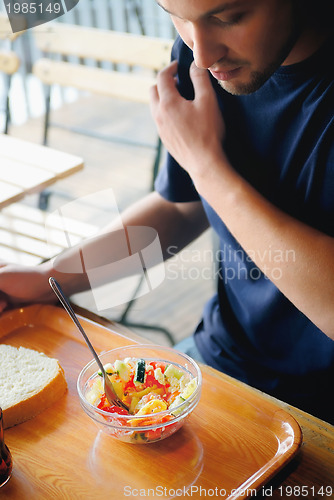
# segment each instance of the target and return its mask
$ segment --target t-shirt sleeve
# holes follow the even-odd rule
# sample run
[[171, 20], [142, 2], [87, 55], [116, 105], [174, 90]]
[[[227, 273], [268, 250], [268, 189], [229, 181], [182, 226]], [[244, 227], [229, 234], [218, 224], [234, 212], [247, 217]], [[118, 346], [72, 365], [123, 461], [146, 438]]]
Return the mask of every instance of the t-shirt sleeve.
[[[164, 163], [160, 170], [155, 182], [155, 190], [162, 196], [169, 201], [176, 202], [186, 202], [199, 200], [200, 198], [189, 175], [175, 160], [167, 151]], [[177, 38], [172, 50], [172, 60], [178, 59], [178, 88], [181, 95], [187, 99], [193, 99], [193, 87], [189, 75], [189, 68], [193, 58], [191, 50], [184, 44], [180, 38]]]

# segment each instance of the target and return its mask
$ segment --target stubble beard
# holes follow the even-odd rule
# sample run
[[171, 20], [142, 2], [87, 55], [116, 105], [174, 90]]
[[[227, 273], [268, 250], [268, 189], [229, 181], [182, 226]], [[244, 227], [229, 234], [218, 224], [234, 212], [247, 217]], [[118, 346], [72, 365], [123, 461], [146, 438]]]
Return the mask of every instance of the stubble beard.
[[218, 80], [219, 85], [227, 92], [233, 95], [248, 95], [253, 93], [260, 89], [264, 84], [275, 72], [282, 64], [288, 56], [296, 43], [300, 35], [300, 28], [295, 23], [293, 29], [291, 29], [291, 33], [286, 42], [281, 49], [274, 60], [261, 71], [251, 71], [248, 82], [242, 83], [233, 83], [233, 81], [224, 81]]
[[232, 95], [247, 95], [251, 94], [255, 92], [263, 86], [266, 81], [270, 78], [280, 65], [280, 64], [270, 66], [264, 71], [254, 71], [250, 73], [250, 77], [248, 82], [244, 83], [234, 84], [231, 82], [218, 80], [219, 85], [226, 91]]

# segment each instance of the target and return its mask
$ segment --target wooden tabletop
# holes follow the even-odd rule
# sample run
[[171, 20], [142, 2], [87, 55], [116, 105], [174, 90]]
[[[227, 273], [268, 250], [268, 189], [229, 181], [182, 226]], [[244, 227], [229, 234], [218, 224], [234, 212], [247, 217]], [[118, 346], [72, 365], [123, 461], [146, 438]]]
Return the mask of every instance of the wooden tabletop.
[[3, 134], [0, 137], [0, 162], [1, 166], [0, 175], [0, 209], [14, 202], [18, 201], [28, 194], [41, 191], [47, 187], [53, 184], [58, 180], [73, 174], [83, 168], [83, 162], [82, 158], [69, 154], [44, 146], [39, 145]]
[[[298, 454], [270, 481], [262, 488], [268, 497], [275, 499], [300, 498], [315, 499], [334, 498], [334, 426], [311, 415], [261, 392], [262, 397], [268, 400], [272, 401], [292, 416], [298, 423], [301, 429], [303, 436], [303, 440], [301, 448]], [[259, 391], [247, 386], [247, 392], [254, 394]], [[236, 386], [245, 385], [234, 379], [232, 383]], [[226, 378], [224, 374], [218, 374], [215, 370], [215, 375], [222, 378]], [[205, 372], [213, 370], [208, 367], [201, 367]]]
[[[35, 348], [59, 359], [64, 368], [68, 384], [68, 393], [57, 403], [30, 421], [5, 430], [5, 440], [13, 455], [14, 468], [12, 478], [1, 490], [1, 498], [7, 500], [100, 498], [105, 497], [115, 500], [126, 497], [173, 498], [173, 494], [181, 498], [199, 498], [204, 497], [232, 499], [254, 497], [253, 483], [259, 480], [258, 497], [265, 492], [269, 498], [311, 498], [321, 499], [334, 497], [334, 428], [329, 424], [274, 399], [202, 364], [203, 386], [200, 402], [182, 428], [174, 435], [158, 443], [141, 445], [122, 443], [99, 431], [80, 407], [76, 390], [76, 379], [80, 370], [91, 358], [90, 352], [69, 317], [62, 308], [36, 305], [5, 313], [0, 318], [0, 341], [7, 344]], [[124, 328], [87, 313], [81, 320], [93, 344], [98, 351], [144, 341]], [[231, 495], [231, 486], [235, 484], [249, 485], [250, 490]]]
[[[262, 489], [271, 499], [301, 498], [314, 499], [334, 499], [334, 426], [284, 402], [274, 398], [240, 382], [233, 378], [227, 377], [236, 387], [245, 387], [249, 394], [259, 393], [265, 399], [273, 402], [296, 419], [302, 431], [303, 441], [299, 452], [295, 458], [289, 463], [270, 481]], [[84, 309], [77, 308], [77, 312], [105, 326], [119, 331], [124, 334], [129, 334], [138, 341], [143, 340], [122, 326], [113, 323]], [[225, 375], [207, 366], [201, 365], [201, 370], [222, 379], [227, 379]]]

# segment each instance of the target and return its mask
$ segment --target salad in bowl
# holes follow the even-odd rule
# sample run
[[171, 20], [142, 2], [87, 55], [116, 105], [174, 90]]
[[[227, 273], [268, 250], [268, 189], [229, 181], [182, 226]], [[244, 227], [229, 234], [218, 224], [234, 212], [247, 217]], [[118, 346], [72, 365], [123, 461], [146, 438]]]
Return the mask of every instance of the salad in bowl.
[[95, 421], [102, 430], [113, 437], [126, 442], [142, 444], [155, 442], [174, 434], [182, 425], [185, 419], [192, 411], [198, 403], [200, 396], [202, 380], [200, 369], [195, 361], [186, 355], [171, 348], [151, 345], [134, 345], [115, 349], [102, 353], [100, 359], [117, 395], [129, 409], [129, 412], [117, 406], [110, 405], [105, 395], [102, 374], [99, 370], [94, 359], [79, 374], [77, 387], [81, 404], [86, 413]]

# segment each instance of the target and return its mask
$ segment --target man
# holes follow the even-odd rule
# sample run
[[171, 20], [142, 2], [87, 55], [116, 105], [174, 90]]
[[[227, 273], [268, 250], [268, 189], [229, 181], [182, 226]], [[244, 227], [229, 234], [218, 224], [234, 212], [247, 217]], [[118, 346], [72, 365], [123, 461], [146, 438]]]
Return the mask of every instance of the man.
[[[159, 75], [157, 86], [152, 89], [152, 112], [169, 155], [156, 183], [156, 191], [123, 214], [123, 225], [148, 225], [157, 229], [167, 259], [169, 245], [180, 250], [211, 224], [220, 237], [221, 253], [218, 292], [205, 307], [202, 320], [194, 336], [193, 346], [207, 363], [250, 384], [334, 423], [334, 412], [328, 398], [334, 384], [334, 266], [332, 257], [334, 250], [334, 146], [332, 38], [331, 27], [327, 25], [331, 8], [324, 2], [286, 0], [159, 0], [161, 7], [170, 14], [180, 36], [173, 49], [173, 63]], [[3, 266], [0, 282], [4, 302], [20, 303], [31, 300], [32, 289], [24, 284], [34, 283], [33, 293], [36, 300], [51, 300], [46, 277], [57, 274], [49, 262], [36, 269], [20, 269], [15, 266]], [[87, 282], [82, 276], [68, 274], [60, 277], [66, 292], [71, 293], [86, 288]], [[109, 253], [106, 249], [100, 252], [101, 260]]]

